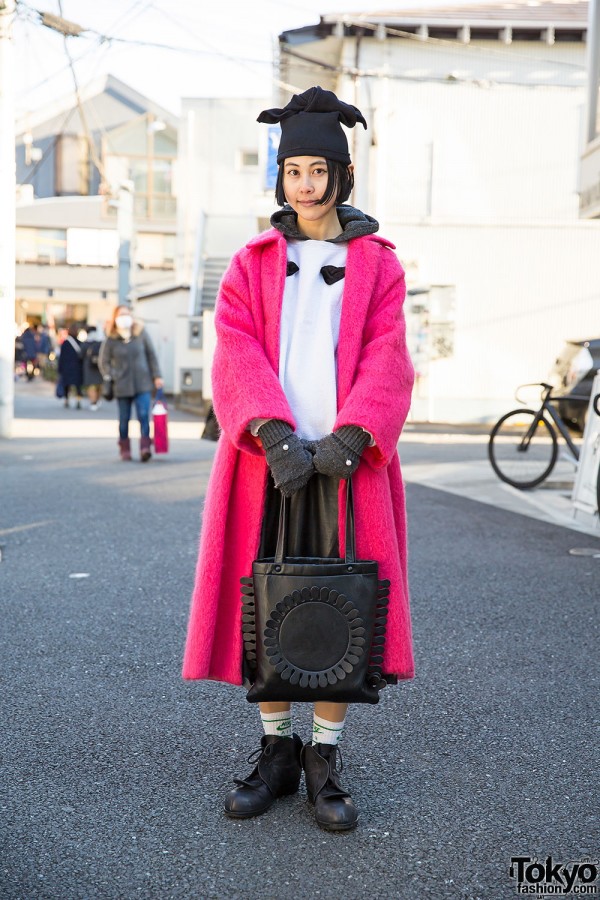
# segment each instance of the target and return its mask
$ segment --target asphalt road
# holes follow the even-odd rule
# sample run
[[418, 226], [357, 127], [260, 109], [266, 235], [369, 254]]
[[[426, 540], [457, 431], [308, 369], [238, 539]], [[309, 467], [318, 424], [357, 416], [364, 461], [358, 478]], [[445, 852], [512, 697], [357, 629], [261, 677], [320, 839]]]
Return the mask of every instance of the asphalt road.
[[[278, 802], [264, 817], [239, 823], [222, 816], [222, 797], [234, 776], [247, 773], [246, 755], [256, 747], [260, 734], [258, 715], [239, 689], [214, 683], [184, 684], [179, 673], [196, 554], [201, 504], [215, 446], [197, 439], [194, 419], [174, 414], [171, 454], [146, 464], [117, 462], [114, 437], [105, 437], [93, 413], [61, 410], [43, 391], [18, 387], [20, 415], [31, 417], [27, 436], [0, 443], [1, 755], [0, 897], [60, 900], [131, 898], [336, 898], [479, 898], [489, 900], [517, 895], [508, 869], [513, 855], [565, 863], [598, 858], [598, 611], [600, 559], [569, 555], [583, 537], [572, 531], [420, 485], [408, 485], [413, 620], [418, 674], [414, 682], [386, 690], [378, 707], [354, 706], [343, 741], [344, 777], [362, 813], [358, 830], [333, 836], [317, 829], [304, 793]], [[305, 741], [309, 734], [309, 710], [298, 709], [295, 726]], [[77, 414], [81, 436], [66, 437]], [[108, 430], [114, 408], [100, 411]], [[477, 450], [465, 443], [465, 465]]]

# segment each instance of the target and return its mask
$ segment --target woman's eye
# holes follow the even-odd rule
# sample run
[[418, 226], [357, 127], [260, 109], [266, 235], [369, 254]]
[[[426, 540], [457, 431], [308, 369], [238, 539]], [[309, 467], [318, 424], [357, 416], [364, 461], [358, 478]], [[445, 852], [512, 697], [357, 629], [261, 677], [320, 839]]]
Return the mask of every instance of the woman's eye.
[[319, 175], [327, 174], [327, 170], [324, 168], [318, 167], [320, 168], [318, 168], [314, 170], [314, 174]]

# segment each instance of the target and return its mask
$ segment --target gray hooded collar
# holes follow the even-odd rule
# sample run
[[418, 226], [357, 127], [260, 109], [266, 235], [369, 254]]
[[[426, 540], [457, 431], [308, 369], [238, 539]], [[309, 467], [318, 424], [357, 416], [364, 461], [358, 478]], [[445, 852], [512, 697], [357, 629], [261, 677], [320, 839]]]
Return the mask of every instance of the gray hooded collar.
[[[332, 243], [341, 243], [377, 232], [380, 224], [372, 217], [349, 205], [341, 205], [336, 208], [339, 221], [342, 228], [342, 233], [334, 238], [327, 240]], [[282, 233], [285, 237], [300, 240], [309, 240], [306, 236], [300, 233], [297, 226], [297, 214], [287, 203], [283, 208], [273, 213], [270, 220], [271, 225]]]

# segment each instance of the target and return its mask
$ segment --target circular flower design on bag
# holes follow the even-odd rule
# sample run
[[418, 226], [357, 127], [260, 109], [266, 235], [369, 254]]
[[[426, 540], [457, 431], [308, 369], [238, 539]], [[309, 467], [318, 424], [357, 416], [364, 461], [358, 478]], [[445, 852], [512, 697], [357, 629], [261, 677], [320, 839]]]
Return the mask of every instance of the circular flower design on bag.
[[354, 603], [345, 595], [325, 587], [314, 586], [293, 591], [276, 604], [264, 628], [264, 645], [270, 662], [283, 679], [303, 687], [315, 688], [337, 683], [351, 673], [365, 651], [364, 624]]

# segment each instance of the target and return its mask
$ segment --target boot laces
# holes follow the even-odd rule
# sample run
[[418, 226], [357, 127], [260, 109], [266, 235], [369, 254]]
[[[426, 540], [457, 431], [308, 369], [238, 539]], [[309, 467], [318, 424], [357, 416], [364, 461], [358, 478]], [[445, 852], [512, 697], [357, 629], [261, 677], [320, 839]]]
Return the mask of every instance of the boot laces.
[[263, 783], [258, 772], [258, 761], [262, 755], [269, 756], [272, 754], [272, 744], [268, 744], [263, 748], [262, 746], [257, 748], [248, 755], [247, 762], [251, 765], [255, 765], [255, 767], [251, 773], [244, 779], [234, 778], [233, 780], [236, 785], [240, 786], [255, 787], [257, 783]]
[[[334, 750], [329, 759], [329, 768], [327, 780], [322, 790], [323, 796], [329, 796], [350, 797], [350, 795], [342, 786], [340, 780], [340, 774], [344, 769], [341, 751], [338, 745], [334, 745]], [[338, 755], [339, 757], [339, 769], [336, 765]]]
[[[341, 773], [344, 769], [343, 757], [342, 756], [341, 747], [338, 745], [332, 745], [334, 749], [329, 758], [331, 761], [331, 768]], [[339, 766], [338, 768], [337, 761], [339, 756]]]
[[259, 747], [250, 753], [247, 758], [247, 762], [250, 764], [255, 764], [263, 754], [267, 756], [271, 755], [272, 751], [272, 744], [268, 744], [264, 747]]

